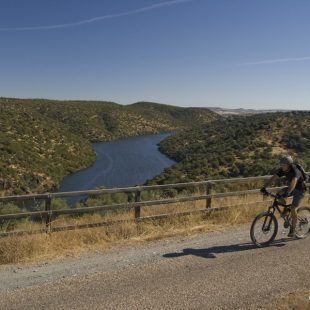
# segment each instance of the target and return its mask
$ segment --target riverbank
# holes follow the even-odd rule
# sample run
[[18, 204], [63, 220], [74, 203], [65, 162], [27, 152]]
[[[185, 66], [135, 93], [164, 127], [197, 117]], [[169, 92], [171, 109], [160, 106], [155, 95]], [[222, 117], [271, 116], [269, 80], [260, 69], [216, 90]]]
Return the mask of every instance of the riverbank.
[[[160, 152], [158, 144], [173, 133], [162, 133], [153, 135], [146, 135], [115, 140], [107, 142], [94, 143], [93, 147], [96, 154], [96, 161], [89, 167], [64, 178], [59, 189], [60, 192], [87, 190], [100, 187], [110, 188], [117, 187], [124, 187], [140, 185], [160, 174], [163, 170], [176, 163]], [[79, 201], [83, 197], [79, 197], [66, 200], [71, 205]]]

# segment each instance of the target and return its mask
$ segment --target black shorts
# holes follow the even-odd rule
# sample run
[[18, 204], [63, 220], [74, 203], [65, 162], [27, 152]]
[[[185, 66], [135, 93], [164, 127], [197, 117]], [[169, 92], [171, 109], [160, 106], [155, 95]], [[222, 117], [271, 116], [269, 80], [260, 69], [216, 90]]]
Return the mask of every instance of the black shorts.
[[[296, 189], [292, 191], [292, 192], [289, 196], [289, 197], [293, 197], [293, 200], [291, 208], [294, 209], [298, 208], [300, 205], [302, 201], [305, 196], [305, 192]], [[282, 194], [287, 194], [288, 190], [288, 187], [286, 187], [282, 189], [277, 193]]]

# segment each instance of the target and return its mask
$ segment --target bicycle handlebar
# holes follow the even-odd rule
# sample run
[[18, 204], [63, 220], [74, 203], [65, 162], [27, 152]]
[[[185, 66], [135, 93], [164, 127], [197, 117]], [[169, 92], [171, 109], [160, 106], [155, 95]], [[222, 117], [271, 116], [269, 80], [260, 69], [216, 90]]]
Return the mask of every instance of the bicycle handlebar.
[[272, 193], [267, 190], [264, 192], [261, 193], [266, 196], [270, 196], [274, 198], [279, 198], [278, 195]]
[[278, 205], [285, 207], [291, 207], [291, 204], [286, 204], [280, 203], [278, 199], [279, 199], [282, 197], [277, 194], [274, 194], [270, 192], [267, 190], [266, 190], [263, 192], [261, 193], [266, 196], [270, 196], [274, 198], [275, 200], [276, 202], [277, 200]]

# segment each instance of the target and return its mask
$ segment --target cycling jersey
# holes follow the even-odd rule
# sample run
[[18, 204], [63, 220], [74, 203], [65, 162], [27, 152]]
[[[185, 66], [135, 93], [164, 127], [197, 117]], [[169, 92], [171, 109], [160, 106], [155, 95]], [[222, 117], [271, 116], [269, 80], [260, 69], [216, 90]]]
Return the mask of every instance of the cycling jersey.
[[295, 188], [296, 190], [305, 191], [305, 186], [302, 174], [300, 170], [296, 167], [295, 166], [291, 166], [290, 170], [286, 172], [281, 169], [280, 168], [276, 174], [279, 177], [286, 177], [286, 178], [289, 183], [291, 182], [293, 178], [297, 178], [297, 180], [298, 180]]

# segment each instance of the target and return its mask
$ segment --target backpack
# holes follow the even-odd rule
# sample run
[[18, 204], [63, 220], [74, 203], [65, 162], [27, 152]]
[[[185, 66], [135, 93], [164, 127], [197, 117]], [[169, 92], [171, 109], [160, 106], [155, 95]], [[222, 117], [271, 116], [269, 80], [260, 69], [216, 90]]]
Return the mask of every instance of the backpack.
[[296, 168], [301, 172], [303, 179], [303, 183], [304, 181], [305, 188], [307, 188], [306, 184], [310, 181], [310, 177], [306, 172], [304, 168], [299, 164], [295, 164]]

